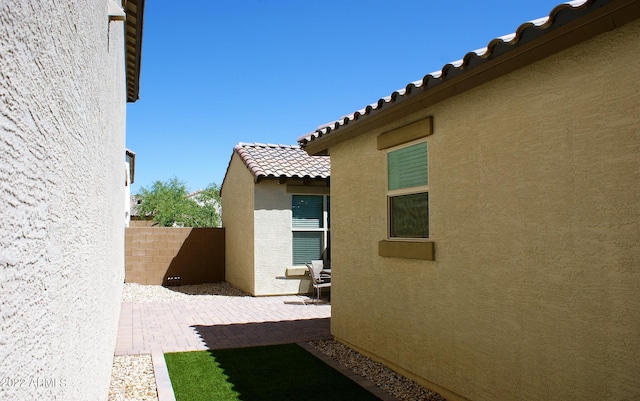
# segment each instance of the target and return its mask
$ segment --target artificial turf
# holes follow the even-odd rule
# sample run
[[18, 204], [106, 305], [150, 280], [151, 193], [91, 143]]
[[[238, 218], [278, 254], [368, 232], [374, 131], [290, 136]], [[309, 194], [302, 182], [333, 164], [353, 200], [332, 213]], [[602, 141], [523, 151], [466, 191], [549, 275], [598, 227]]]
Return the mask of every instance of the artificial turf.
[[290, 400], [318, 401], [334, 400], [338, 401], [379, 400], [375, 396], [321, 361], [296, 344], [207, 351], [172, 353], [164, 354], [175, 396], [177, 401], [219, 400], [224, 401], [283, 401]]

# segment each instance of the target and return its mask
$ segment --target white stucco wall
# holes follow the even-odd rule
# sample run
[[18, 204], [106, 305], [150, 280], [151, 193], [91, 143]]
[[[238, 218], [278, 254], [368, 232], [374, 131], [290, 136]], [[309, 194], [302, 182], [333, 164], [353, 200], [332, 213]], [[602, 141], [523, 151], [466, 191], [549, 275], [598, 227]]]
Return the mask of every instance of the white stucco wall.
[[255, 295], [265, 295], [305, 293], [309, 291], [309, 281], [305, 276], [286, 277], [287, 268], [292, 267], [292, 216], [291, 209], [292, 195], [286, 191], [286, 185], [280, 184], [276, 181], [269, 181], [265, 180], [255, 185], [255, 207], [254, 216], [255, 236], [254, 241], [256, 266], [255, 271]]
[[124, 271], [123, 184], [123, 157], [125, 150], [125, 87], [123, 22], [107, 22], [107, 2], [100, 0], [85, 2], [59, 2], [35, 0], [0, 2], [0, 225], [0, 400], [106, 400], [117, 328]]

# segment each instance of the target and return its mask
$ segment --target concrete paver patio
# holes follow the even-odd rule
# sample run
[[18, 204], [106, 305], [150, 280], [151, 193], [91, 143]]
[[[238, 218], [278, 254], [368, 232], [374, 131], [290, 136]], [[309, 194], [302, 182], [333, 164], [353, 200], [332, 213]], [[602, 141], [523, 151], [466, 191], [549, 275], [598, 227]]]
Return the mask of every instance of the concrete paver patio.
[[331, 306], [327, 304], [303, 304], [309, 299], [305, 296], [241, 297], [224, 297], [220, 296], [199, 300], [159, 302], [149, 303], [122, 303], [115, 355], [151, 354], [155, 352], [176, 352], [277, 344], [326, 339], [331, 339], [330, 324]]
[[230, 296], [217, 296], [199, 300], [151, 302], [122, 303], [115, 355], [152, 354], [158, 401], [175, 401], [163, 354], [169, 352], [178, 352], [294, 343], [298, 343], [310, 352], [384, 401], [395, 401], [395, 398], [374, 385], [371, 381], [353, 373], [305, 343], [309, 341], [331, 339], [330, 327], [331, 305], [326, 303], [313, 304], [307, 296], [272, 296], [268, 297]]

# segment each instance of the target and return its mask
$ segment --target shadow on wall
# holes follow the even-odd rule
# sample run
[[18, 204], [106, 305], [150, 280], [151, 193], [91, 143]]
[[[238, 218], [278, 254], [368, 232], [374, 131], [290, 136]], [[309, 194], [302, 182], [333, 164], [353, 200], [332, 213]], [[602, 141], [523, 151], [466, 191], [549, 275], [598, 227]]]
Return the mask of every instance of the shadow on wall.
[[154, 227], [130, 227], [126, 229], [125, 255], [126, 269], [125, 282], [132, 283], [159, 285], [184, 285], [222, 282], [225, 278], [225, 233], [223, 228], [176, 228]]
[[216, 283], [224, 281], [225, 277], [225, 252], [224, 229], [216, 228], [198, 228], [192, 229], [171, 261], [164, 276], [162, 284], [166, 286], [179, 285], [189, 285], [207, 283]]

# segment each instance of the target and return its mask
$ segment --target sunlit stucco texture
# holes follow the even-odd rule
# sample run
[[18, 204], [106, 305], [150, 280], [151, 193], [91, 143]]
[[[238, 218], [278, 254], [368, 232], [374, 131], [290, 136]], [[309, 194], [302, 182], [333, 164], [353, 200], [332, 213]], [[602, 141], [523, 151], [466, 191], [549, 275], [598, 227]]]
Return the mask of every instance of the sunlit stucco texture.
[[117, 330], [124, 270], [124, 177], [123, 164], [125, 152], [125, 62], [123, 21], [108, 21], [107, 2], [55, 2], [26, 0], [15, 2], [0, 2], [0, 205], [0, 327], [0, 400], [107, 400]]
[[433, 116], [433, 135], [428, 136], [430, 231], [435, 247], [435, 262], [378, 256], [378, 242], [387, 238], [386, 153], [376, 148], [376, 135], [385, 131], [383, 127], [331, 147], [333, 266], [332, 331], [334, 336], [453, 399], [493, 400], [500, 399], [540, 400], [633, 399], [640, 397], [640, 296], [640, 56], [640, 23], [636, 21], [421, 111], [416, 117]]

